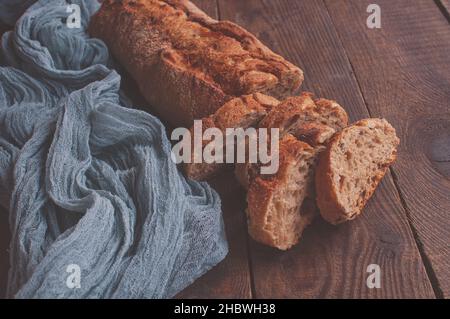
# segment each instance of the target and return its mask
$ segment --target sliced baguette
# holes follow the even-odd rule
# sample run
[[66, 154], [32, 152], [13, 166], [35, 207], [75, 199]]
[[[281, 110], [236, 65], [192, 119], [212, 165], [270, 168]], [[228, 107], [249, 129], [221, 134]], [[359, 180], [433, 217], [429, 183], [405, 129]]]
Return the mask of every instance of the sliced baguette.
[[[325, 125], [316, 123], [307, 123], [300, 129], [296, 130], [297, 136], [294, 136], [299, 140], [304, 142], [317, 149], [317, 155], [325, 149], [325, 145], [330, 138], [335, 134], [335, 130]], [[251, 183], [260, 173], [260, 163], [253, 163], [247, 162], [245, 163], [236, 163], [235, 168], [235, 176], [238, 181], [242, 187], [247, 191]]]
[[333, 224], [338, 224], [353, 219], [359, 215], [370, 198], [391, 164], [395, 161], [399, 140], [393, 127], [385, 119], [366, 119], [358, 122], [346, 128], [332, 138], [325, 151], [321, 154], [315, 177], [316, 185], [317, 201], [320, 211], [324, 219]]
[[[248, 95], [233, 99], [225, 104], [212, 115], [202, 120], [203, 131], [209, 128], [218, 128], [225, 134], [226, 128], [247, 128], [257, 126], [259, 122], [269, 111], [273, 107], [279, 104], [279, 101], [272, 97], [258, 93]], [[191, 163], [184, 164], [184, 170], [187, 177], [196, 180], [206, 180], [212, 177], [222, 170], [227, 165], [223, 163], [215, 163], [211, 164], [205, 163], [194, 163], [194, 157], [203, 155], [194, 153], [195, 149], [193, 146], [194, 133], [194, 129], [191, 127], [192, 147], [192, 158]], [[211, 142], [203, 141], [203, 148]]]
[[280, 142], [279, 155], [279, 169], [276, 174], [268, 176], [259, 175], [250, 184], [247, 197], [248, 206], [247, 211], [249, 232], [252, 238], [259, 242], [282, 250], [286, 250], [297, 244], [306, 226], [310, 224], [316, 215], [316, 211], [309, 200], [305, 201], [312, 190], [314, 176], [312, 168], [315, 164], [316, 150], [307, 144], [298, 140], [293, 136], [287, 133]]
[[280, 128], [280, 136], [290, 133], [295, 136], [300, 135], [302, 130], [306, 124], [310, 123], [323, 124], [337, 131], [339, 131], [348, 125], [348, 116], [344, 109], [339, 104], [334, 101], [325, 99], [315, 99], [312, 93], [305, 92], [298, 96], [288, 98], [271, 110], [264, 119], [260, 122], [259, 127], [266, 128]]
[[226, 102], [233, 98], [258, 92], [281, 98], [294, 94], [303, 81], [303, 73], [300, 69], [273, 52], [259, 41], [255, 36], [237, 25], [228, 21], [218, 21], [208, 16], [191, 2], [186, 0], [105, 0], [97, 13], [92, 17], [89, 28], [91, 35], [104, 41], [112, 54], [134, 79], [144, 97], [161, 118], [176, 127], [189, 127], [195, 119], [203, 118], [213, 113]]
[[[325, 146], [328, 141], [335, 133], [348, 125], [348, 116], [344, 109], [334, 101], [323, 99], [314, 99], [311, 93], [305, 92], [299, 96], [289, 98], [277, 105], [273, 107], [270, 111], [259, 124], [259, 128], [280, 128], [280, 139], [286, 134], [291, 134], [301, 141], [305, 142], [314, 147], [318, 150], [317, 154], [325, 149]], [[247, 190], [253, 179], [258, 175], [259, 165], [249, 162], [236, 164], [235, 169], [235, 175], [240, 184]]]
[[329, 126], [319, 123], [312, 122], [310, 123], [305, 123], [304, 125], [300, 126], [293, 132], [295, 137], [301, 141], [305, 142], [312, 146], [320, 149], [324, 149], [326, 144], [332, 137], [336, 133], [335, 129]]

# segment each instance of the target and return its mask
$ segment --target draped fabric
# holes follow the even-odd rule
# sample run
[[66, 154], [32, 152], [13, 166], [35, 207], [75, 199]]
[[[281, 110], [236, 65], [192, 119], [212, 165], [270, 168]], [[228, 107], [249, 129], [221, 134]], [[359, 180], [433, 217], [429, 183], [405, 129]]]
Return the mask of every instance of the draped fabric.
[[[218, 195], [206, 184], [186, 180], [170, 159], [171, 149], [164, 127], [158, 119], [144, 112], [134, 109], [120, 91], [120, 77], [112, 68], [107, 48], [102, 41], [90, 38], [86, 33], [89, 17], [100, 7], [96, 1], [41, 0], [31, 5], [15, 23], [15, 29], [2, 35], [0, 56], [0, 202], [8, 210], [11, 233], [8, 297], [25, 298], [163, 298], [172, 297], [222, 260], [228, 252]], [[0, 18], [4, 23], [13, 23], [31, 1], [1, 1]], [[69, 28], [65, 22], [68, 16], [67, 7], [72, 2], [81, 7], [82, 28]]]

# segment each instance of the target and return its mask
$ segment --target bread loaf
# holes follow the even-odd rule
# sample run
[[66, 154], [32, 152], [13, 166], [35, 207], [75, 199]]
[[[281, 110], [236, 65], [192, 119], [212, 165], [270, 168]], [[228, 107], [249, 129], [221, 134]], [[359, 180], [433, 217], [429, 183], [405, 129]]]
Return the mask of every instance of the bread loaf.
[[336, 134], [329, 143], [326, 150], [321, 154], [315, 178], [316, 182], [317, 202], [324, 219], [333, 224], [337, 224], [354, 218], [359, 215], [372, 195], [391, 164], [395, 161], [399, 140], [393, 127], [385, 119], [366, 119], [356, 123]]
[[212, 19], [190, 2], [186, 0], [105, 0], [97, 14], [92, 18], [89, 29], [92, 36], [100, 38], [108, 45], [114, 56], [126, 69], [136, 81], [142, 94], [161, 117], [172, 125], [190, 127], [194, 119], [200, 119], [213, 113], [226, 102], [235, 97], [260, 92], [279, 98], [283, 98], [293, 94], [303, 82], [303, 74], [301, 70], [267, 48], [251, 34], [235, 24], [225, 21], [220, 22]]

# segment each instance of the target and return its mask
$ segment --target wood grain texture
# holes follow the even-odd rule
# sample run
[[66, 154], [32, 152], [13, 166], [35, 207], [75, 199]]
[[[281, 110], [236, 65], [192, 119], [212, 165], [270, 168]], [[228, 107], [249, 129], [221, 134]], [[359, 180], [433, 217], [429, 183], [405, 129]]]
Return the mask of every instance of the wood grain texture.
[[[245, 198], [231, 172], [225, 172], [224, 174], [217, 177], [213, 180], [211, 184], [218, 192], [222, 201], [222, 209], [225, 223], [227, 238], [229, 246], [229, 253], [225, 260], [208, 273], [178, 295], [177, 298], [251, 298], [251, 280], [248, 259], [247, 238], [246, 223], [244, 211], [245, 207]], [[212, 17], [218, 18], [218, 12], [216, 2], [209, 0], [194, 0], [193, 2]]]
[[2, 37], [3, 33], [4, 33], [10, 28], [0, 23], [0, 38]]
[[[338, 227], [329, 226], [319, 219], [308, 229], [300, 245], [287, 252], [278, 252], [252, 242], [250, 251], [254, 285], [254, 296], [260, 298], [408, 298], [433, 298], [434, 294], [426, 273], [392, 177], [388, 174], [365, 210], [363, 216], [352, 222]], [[253, 0], [221, 0], [218, 7], [222, 18], [234, 21], [253, 32], [266, 44], [305, 71], [306, 79], [303, 89], [311, 90], [320, 96], [335, 99], [348, 110], [353, 120], [368, 117], [369, 115], [350, 64], [323, 1]], [[366, 285], [368, 264], [379, 264], [382, 270], [382, 289], [368, 289]], [[359, 16], [365, 21], [365, 9]]]
[[429, 273], [438, 295], [450, 298], [450, 123], [450, 26], [434, 2], [425, 0], [415, 1], [413, 5], [407, 0], [378, 1], [382, 11], [382, 28], [377, 30], [367, 29], [364, 19], [355, 19], [350, 17], [360, 16], [366, 9], [370, 1], [340, 1], [327, 1], [330, 14], [344, 44], [362, 90], [365, 99], [373, 116], [384, 116], [395, 126], [402, 141], [397, 165], [393, 168], [414, 229], [425, 254], [425, 261], [430, 263]]
[[[212, 16], [234, 21], [255, 33], [264, 43], [302, 68], [306, 77], [303, 89], [311, 90], [320, 96], [335, 99], [345, 106], [353, 120], [371, 116], [384, 116], [396, 127], [402, 140], [398, 161], [393, 170], [395, 181], [390, 173], [384, 180], [361, 217], [350, 223], [336, 227], [327, 224], [319, 219], [307, 230], [300, 244], [289, 252], [279, 252], [251, 241], [249, 252], [245, 216], [245, 197], [230, 173], [219, 177], [212, 183], [221, 196], [230, 252], [224, 261], [176, 297], [181, 298], [318, 298], [417, 298], [450, 297], [449, 219], [450, 211], [450, 29], [444, 8], [449, 12], [450, 0], [420, 0], [412, 2], [405, 0], [380, 0], [376, 2], [382, 7], [382, 30], [369, 30], [366, 26], [366, 6], [374, 1], [361, 0], [193, 0], [196, 4]], [[0, 297], [5, 284], [8, 264], [7, 250], [9, 238], [6, 214], [0, 214]], [[367, 267], [371, 263], [379, 264], [382, 270], [381, 289], [368, 289], [366, 285]], [[423, 257], [422, 261], [415, 239], [418, 243]]]
[[446, 11], [445, 15], [447, 19], [449, 22], [450, 24], [450, 0], [434, 0], [438, 2], [438, 5], [442, 7]]

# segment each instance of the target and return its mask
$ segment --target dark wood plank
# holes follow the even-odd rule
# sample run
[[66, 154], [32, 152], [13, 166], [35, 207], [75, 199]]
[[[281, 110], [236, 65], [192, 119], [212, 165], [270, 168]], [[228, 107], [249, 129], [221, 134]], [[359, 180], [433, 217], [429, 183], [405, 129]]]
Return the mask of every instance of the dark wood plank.
[[[244, 211], [245, 207], [245, 198], [240, 189], [231, 172], [228, 172], [223, 175], [216, 178], [211, 184], [217, 190], [221, 197], [222, 201], [222, 206], [230, 252], [224, 261], [177, 296], [179, 298], [251, 298], [251, 282], [248, 257], [246, 224]], [[216, 2], [212, 0], [192, 1], [212, 17], [218, 18], [218, 14]]]
[[[388, 174], [362, 216], [353, 222], [337, 227], [329, 226], [319, 219], [307, 231], [300, 245], [287, 252], [278, 252], [252, 242], [250, 252], [254, 283], [254, 296], [261, 298], [273, 297], [280, 298], [407, 298], [434, 298], [433, 292], [391, 175]], [[237, 22], [256, 34], [260, 39], [276, 51], [303, 68], [307, 77], [303, 89], [310, 90], [321, 96], [335, 99], [345, 106], [353, 120], [369, 116], [352, 70], [323, 1], [253, 0], [221, 0], [218, 7], [222, 17]], [[381, 266], [381, 289], [368, 289], [366, 285], [367, 269], [368, 264], [377, 264]]]
[[450, 297], [450, 110], [450, 28], [448, 22], [434, 2], [425, 0], [415, 1], [413, 5], [407, 0], [383, 0], [377, 1], [382, 11], [382, 28], [378, 30], [371, 30], [365, 27], [364, 13], [370, 1], [340, 1], [327, 1], [328, 8], [353, 66], [366, 101], [373, 116], [382, 116], [388, 118], [397, 129], [402, 142], [399, 152], [399, 159], [393, 170], [407, 208], [411, 222], [425, 254], [424, 258], [429, 267], [428, 271], [435, 287], [436, 293], [441, 296]]
[[448, 21], [450, 22], [450, 0], [436, 0], [440, 6], [444, 9], [445, 9], [446, 13], [445, 15]]
[[191, 1], [196, 5], [210, 16], [216, 19], [220, 19], [218, 7], [216, 0], [189, 0]]
[[0, 23], [0, 38], [2, 37], [3, 33], [9, 30], [9, 27], [6, 26]]

